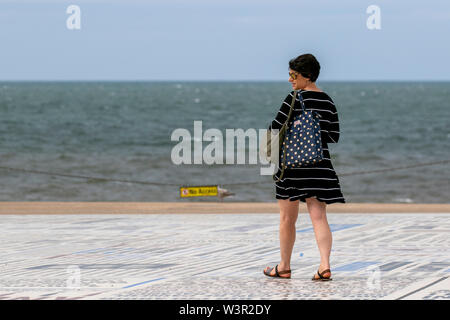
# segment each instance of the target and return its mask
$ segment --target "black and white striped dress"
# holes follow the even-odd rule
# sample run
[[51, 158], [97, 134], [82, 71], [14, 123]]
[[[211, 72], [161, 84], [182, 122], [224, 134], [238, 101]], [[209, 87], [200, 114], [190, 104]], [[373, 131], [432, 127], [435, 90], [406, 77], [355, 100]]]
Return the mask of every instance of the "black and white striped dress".
[[[306, 203], [306, 198], [315, 197], [319, 200], [328, 204], [337, 202], [346, 203], [341, 190], [339, 181], [332, 164], [328, 147], [328, 143], [337, 143], [340, 135], [338, 114], [333, 100], [324, 92], [300, 90], [304, 103], [306, 109], [316, 111], [321, 115], [320, 124], [322, 143], [324, 159], [320, 162], [307, 167], [285, 169], [283, 179], [279, 182], [275, 182], [276, 192], [276, 199], [288, 199], [291, 201], [299, 200]], [[269, 129], [280, 129], [282, 125], [286, 120], [290, 109], [294, 91], [291, 91], [282, 104], [276, 118], [273, 120]], [[301, 112], [301, 103], [297, 96], [293, 109], [292, 119]], [[277, 179], [281, 174], [281, 170], [279, 166], [276, 175]]]

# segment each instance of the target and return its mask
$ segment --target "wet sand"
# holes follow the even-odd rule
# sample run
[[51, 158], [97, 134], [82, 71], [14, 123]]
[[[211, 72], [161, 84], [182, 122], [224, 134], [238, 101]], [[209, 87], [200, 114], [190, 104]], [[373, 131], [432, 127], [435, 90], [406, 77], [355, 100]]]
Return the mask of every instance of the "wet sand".
[[[0, 202], [0, 214], [173, 214], [188, 213], [209, 214], [242, 213], [279, 213], [278, 202], [46, 202], [31, 202]], [[450, 204], [426, 204], [380, 203], [335, 203], [327, 205], [327, 213], [450, 213]], [[299, 212], [307, 213], [307, 208], [305, 203], [300, 202]]]

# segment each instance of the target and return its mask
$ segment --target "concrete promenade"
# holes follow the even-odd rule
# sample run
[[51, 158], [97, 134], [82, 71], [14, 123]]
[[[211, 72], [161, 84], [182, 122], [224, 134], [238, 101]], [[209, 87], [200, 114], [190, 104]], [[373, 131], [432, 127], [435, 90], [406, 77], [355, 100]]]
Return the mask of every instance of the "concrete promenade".
[[305, 206], [301, 203], [296, 238], [291, 265], [292, 279], [277, 279], [264, 276], [262, 270], [279, 262], [278, 210], [277, 203], [225, 203], [208, 202], [174, 203], [124, 203], [0, 202], [1, 245], [0, 260], [0, 299], [288, 299], [450, 299], [450, 204], [332, 204], [327, 206], [328, 220], [333, 233], [333, 247], [331, 258], [333, 281], [325, 282], [310, 281], [320, 261], [311, 222]]

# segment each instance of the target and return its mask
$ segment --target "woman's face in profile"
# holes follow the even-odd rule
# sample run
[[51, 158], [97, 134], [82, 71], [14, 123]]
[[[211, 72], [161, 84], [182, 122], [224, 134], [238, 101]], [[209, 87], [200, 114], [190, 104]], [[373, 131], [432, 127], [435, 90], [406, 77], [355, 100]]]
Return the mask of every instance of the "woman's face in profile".
[[303, 89], [308, 85], [309, 79], [308, 79], [304, 77], [299, 73], [291, 69], [289, 69], [289, 80], [288, 80], [292, 85], [293, 90], [298, 90]]

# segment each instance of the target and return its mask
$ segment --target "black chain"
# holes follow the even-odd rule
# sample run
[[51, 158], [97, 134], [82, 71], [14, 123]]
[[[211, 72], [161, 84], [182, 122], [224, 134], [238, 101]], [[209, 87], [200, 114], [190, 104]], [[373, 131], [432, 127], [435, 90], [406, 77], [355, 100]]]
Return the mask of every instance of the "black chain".
[[[136, 184], [152, 185], [167, 186], [180, 186], [180, 183], [168, 183], [145, 181], [130, 180], [118, 179], [113, 179], [109, 178], [80, 175], [67, 174], [43, 171], [8, 167], [0, 166], [0, 169], [6, 170], [23, 172], [55, 176], [59, 176], [73, 178], [77, 178], [110, 182], [116, 182]], [[405, 166], [373, 170], [360, 171], [345, 173], [340, 173], [339, 176], [347, 176], [363, 174], [378, 173], [411, 168], [434, 165], [448, 163], [450, 162], [450, 160], [442, 160], [433, 162], [421, 163]], [[234, 183], [224, 183], [220, 185], [230, 186], [235, 185], [245, 185], [267, 183], [273, 183], [273, 181], [262, 180], [258, 181], [253, 181]]]

